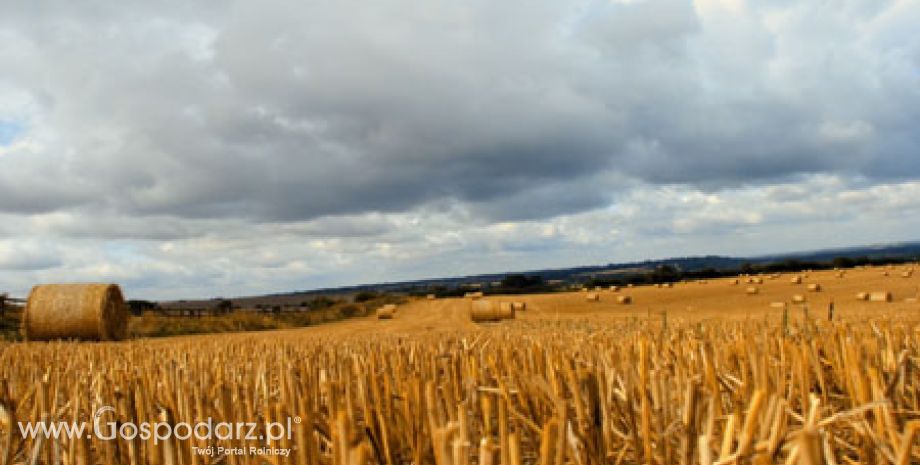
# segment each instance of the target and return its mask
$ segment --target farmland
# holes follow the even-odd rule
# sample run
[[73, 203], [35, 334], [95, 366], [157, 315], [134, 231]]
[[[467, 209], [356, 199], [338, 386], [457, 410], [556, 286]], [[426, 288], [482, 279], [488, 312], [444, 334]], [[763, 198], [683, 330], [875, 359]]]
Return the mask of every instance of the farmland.
[[[524, 301], [528, 309], [501, 323], [475, 324], [469, 320], [469, 299], [414, 300], [399, 307], [391, 320], [370, 316], [310, 327], [274, 331], [140, 339], [117, 343], [6, 343], [0, 356], [0, 463], [209, 464], [500, 464], [816, 464], [821, 463], [906, 464], [920, 461], [920, 306], [916, 300], [918, 276], [902, 277], [903, 267], [803, 273], [802, 284], [791, 283], [793, 275], [763, 276], [761, 285], [726, 279], [680, 283], [669, 289], [650, 286], [598, 291], [598, 301], [588, 301], [582, 292], [484, 297], [494, 301]], [[103, 424], [221, 422], [257, 422], [256, 440], [231, 438], [23, 439], [13, 431], [17, 422], [92, 421], [93, 414], [108, 405]], [[892, 302], [857, 301], [857, 292], [890, 291]], [[273, 435], [269, 423], [289, 425], [291, 434]], [[630, 305], [616, 304], [617, 294], [633, 297]], [[791, 303], [794, 294], [804, 295], [805, 303]], [[820, 284], [820, 291], [808, 292], [807, 284]], [[240, 452], [201, 454], [203, 450]]]

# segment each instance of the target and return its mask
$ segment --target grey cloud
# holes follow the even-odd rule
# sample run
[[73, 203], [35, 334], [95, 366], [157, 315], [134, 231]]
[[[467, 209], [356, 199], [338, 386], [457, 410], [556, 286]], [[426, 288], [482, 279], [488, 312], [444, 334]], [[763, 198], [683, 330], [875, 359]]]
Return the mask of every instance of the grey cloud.
[[[907, 123], [917, 120], [920, 97], [913, 81], [867, 54], [905, 46], [867, 37], [828, 42], [846, 24], [880, 12], [853, 9], [822, 30], [804, 30], [810, 11], [801, 6], [769, 7], [755, 3], [735, 19], [751, 25], [745, 31], [730, 27], [730, 20], [680, 1], [587, 2], [577, 7], [558, 3], [497, 5], [487, 2], [415, 9], [412, 2], [396, 1], [354, 9], [348, 4], [231, 4], [219, 13], [185, 5], [165, 5], [153, 15], [148, 6], [123, 6], [88, 16], [65, 8], [50, 17], [26, 12], [4, 22], [33, 52], [12, 83], [47, 97], [48, 122], [60, 143], [26, 159], [0, 182], [4, 211], [46, 211], [81, 204], [100, 204], [129, 214], [290, 221], [375, 211], [400, 212], [444, 197], [491, 206], [482, 210], [490, 219], [533, 217], [596, 207], [608, 186], [582, 187], [595, 171], [610, 168], [645, 182], [719, 187], [750, 181], [766, 182], [801, 173], [858, 173], [878, 179], [920, 176], [914, 150], [920, 142]], [[875, 130], [860, 140], [837, 143], [822, 138], [820, 128], [829, 120], [843, 125], [863, 120]], [[60, 157], [61, 150], [73, 150], [75, 162], [45, 173], [57, 185], [30, 190], [24, 178]], [[550, 184], [577, 191], [576, 199], [530, 195], [534, 184]], [[791, 20], [780, 27], [767, 25], [763, 15], [785, 7]], [[870, 87], [861, 73], [848, 80], [848, 71], [867, 66], [883, 87]], [[737, 42], [748, 54], [713, 53], [714, 43]], [[38, 89], [29, 78], [49, 68], [54, 76]], [[812, 48], [789, 46], [794, 33], [815, 41]]]

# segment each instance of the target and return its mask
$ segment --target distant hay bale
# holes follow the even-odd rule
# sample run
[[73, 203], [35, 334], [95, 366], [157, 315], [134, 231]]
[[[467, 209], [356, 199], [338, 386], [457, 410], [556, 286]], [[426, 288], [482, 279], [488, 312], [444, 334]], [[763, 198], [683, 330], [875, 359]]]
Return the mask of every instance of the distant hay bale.
[[395, 312], [395, 306], [389, 309], [389, 305], [385, 305], [380, 307], [376, 310], [376, 317], [380, 320], [384, 320], [393, 319]]
[[664, 288], [673, 288], [673, 283], [665, 283], [661, 286]]
[[754, 295], [759, 293], [759, 289], [755, 287], [751, 286], [753, 287], [747, 287], [745, 291], [747, 295]]
[[613, 292], [617, 292], [620, 290], [619, 286], [613, 285], [609, 287], [609, 290]]
[[770, 305], [771, 308], [776, 308], [781, 309], [786, 308], [787, 304], [784, 302], [771, 302]]
[[525, 302], [519, 301], [515, 301], [517, 302], [512, 302], [512, 306], [515, 312], [520, 311], [525, 311], [527, 306]]
[[739, 279], [731, 279], [729, 282], [730, 285], [738, 285], [739, 283]]
[[592, 293], [587, 293], [584, 298], [588, 301], [593, 301], [595, 302], [600, 300], [600, 295], [597, 293], [590, 292]]
[[760, 277], [753, 277], [752, 279], [751, 277], [749, 283], [754, 284], [763, 284], [763, 279]]
[[887, 271], [883, 271], [882, 275], [885, 277], [888, 277], [889, 276], [889, 272]]
[[858, 300], [865, 301], [869, 299], [869, 293], [865, 292], [860, 292], [856, 294], [856, 299]]
[[838, 271], [837, 273], [837, 277], [840, 278], [844, 278], [846, 274], [845, 273], [844, 271]]
[[514, 306], [512, 302], [501, 302], [498, 304], [499, 316], [502, 319], [513, 319], [515, 316], [515, 310]]
[[877, 291], [869, 294], [869, 301], [876, 302], [892, 302], [892, 296], [891, 292], [885, 291]]
[[802, 276], [795, 276], [790, 279], [792, 284], [801, 284], [803, 279]]
[[382, 308], [393, 313], [396, 313], [398, 308], [396, 304], [386, 304], [381, 307]]
[[806, 298], [804, 295], [800, 294], [794, 294], [792, 297], [792, 302], [795, 303], [804, 303], [806, 302]]
[[436, 295], [434, 294], [427, 294], [426, 297], [427, 300], [436, 300]]
[[617, 302], [618, 304], [627, 305], [632, 303], [632, 299], [631, 296], [625, 295], [619, 295], [621, 296], [617, 296]]
[[500, 305], [488, 300], [476, 300], [471, 302], [470, 315], [472, 322], [493, 322], [500, 321], [507, 318], [514, 318], [513, 308], [510, 312], [507, 309], [503, 310]]
[[632, 283], [630, 283], [626, 286], [629, 288], [633, 288], [634, 286], [634, 284]]
[[817, 283], [808, 284], [807, 289], [810, 292], [820, 292], [822, 289], [821, 285]]
[[912, 271], [909, 270], [907, 271], [902, 272], [901, 276], [904, 278], [911, 278], [912, 276]]
[[108, 341], [125, 339], [127, 329], [128, 313], [122, 293], [118, 285], [114, 284], [51, 284], [34, 286], [31, 290], [22, 319], [22, 335], [28, 340], [74, 339]]
[[479, 299], [483, 297], [483, 293], [482, 291], [479, 291], [475, 292], [469, 292], [465, 293], [464, 297], [470, 299], [475, 300]]

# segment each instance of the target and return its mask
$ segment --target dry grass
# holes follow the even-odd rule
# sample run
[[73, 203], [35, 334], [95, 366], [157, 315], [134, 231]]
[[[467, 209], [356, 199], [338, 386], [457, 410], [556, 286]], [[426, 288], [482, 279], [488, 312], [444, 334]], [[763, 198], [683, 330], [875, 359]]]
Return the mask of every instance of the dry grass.
[[[760, 296], [746, 296], [727, 286], [680, 285], [670, 290], [633, 289], [638, 305], [585, 301], [582, 293], [519, 297], [529, 308], [516, 319], [482, 326], [469, 322], [469, 299], [419, 300], [400, 307], [398, 319], [382, 322], [372, 316], [325, 326], [277, 332], [138, 340], [122, 343], [0, 343], [0, 400], [11, 418], [38, 420], [86, 418], [100, 406], [112, 405], [119, 421], [268, 421], [299, 416], [291, 438], [245, 445], [295, 448], [292, 457], [227, 457], [221, 463], [508, 465], [617, 464], [897, 464], [920, 463], [920, 311], [902, 304], [853, 301], [855, 283], [831, 285], [815, 299], [843, 295], [833, 321], [805, 307], [771, 309], [768, 303], [797, 289], [784, 279], [767, 281]], [[0, 465], [8, 453], [14, 463], [68, 463], [139, 464], [212, 464], [219, 460], [191, 453], [197, 441], [36, 441], [0, 434]], [[707, 309], [709, 294], [714, 303], [720, 292], [724, 299], [756, 305], [758, 312]]]
[[[343, 464], [594, 463], [652, 464], [807, 463], [803, 454], [818, 454], [821, 463], [906, 464], [920, 459], [920, 452], [912, 438], [920, 412], [920, 342], [917, 318], [904, 315], [868, 325], [797, 320], [785, 327], [780, 321], [688, 322], [624, 318], [616, 323], [599, 325], [586, 321], [535, 321], [495, 327], [482, 331], [337, 340], [247, 335], [109, 344], [33, 343], [2, 346], [0, 386], [6, 408], [21, 420], [85, 418], [99, 406], [114, 405], [121, 420], [189, 422], [208, 417], [244, 421], [301, 417], [294, 439], [267, 446], [299, 446], [291, 463]], [[87, 444], [20, 441], [17, 436], [10, 450], [20, 461], [36, 454], [51, 463], [52, 452], [87, 454], [94, 463], [212, 463], [191, 453], [195, 441], [160, 445], [93, 440]], [[237, 463], [262, 463], [257, 457], [236, 457]]]

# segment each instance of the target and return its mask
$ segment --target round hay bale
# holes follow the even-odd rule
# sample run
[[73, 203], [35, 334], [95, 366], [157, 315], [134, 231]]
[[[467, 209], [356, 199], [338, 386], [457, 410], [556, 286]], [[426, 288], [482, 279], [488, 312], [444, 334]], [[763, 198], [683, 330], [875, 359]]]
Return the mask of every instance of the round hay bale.
[[912, 276], [912, 271], [905, 271], [900, 275], [904, 278], [911, 278]]
[[792, 297], [792, 302], [795, 303], [804, 303], [806, 302], [806, 298], [804, 295], [800, 294], [794, 294]]
[[877, 291], [869, 294], [869, 301], [876, 302], [892, 302], [892, 296], [891, 292], [885, 291]]
[[515, 312], [520, 311], [525, 311], [526, 309], [526, 302], [516, 301], [517, 302], [512, 302], [512, 307]]
[[386, 304], [381, 307], [382, 308], [393, 313], [396, 313], [398, 308], [396, 304]]
[[386, 320], [394, 318], [395, 309], [395, 305], [393, 308], [389, 308], [387, 305], [380, 307], [376, 310], [376, 317], [381, 320]]
[[471, 320], [474, 322], [491, 322], [502, 320], [499, 308], [492, 301], [484, 300], [476, 300], [471, 302], [470, 313]]
[[631, 296], [625, 295], [619, 295], [621, 296], [617, 296], [617, 302], [618, 304], [627, 305], [632, 303], [632, 299]]
[[755, 278], [751, 278], [750, 283], [755, 284], [763, 284], [763, 279], [760, 277], [753, 277]]
[[468, 292], [463, 296], [470, 299], [475, 300], [479, 299], [483, 297], [483, 293], [480, 291], [476, 292]]
[[749, 295], [754, 295], [759, 293], [759, 289], [755, 287], [747, 287], [745, 292]]
[[782, 309], [786, 308], [786, 305], [788, 305], [784, 302], [771, 302], [770, 305], [771, 308], [775, 308]]
[[436, 300], [436, 295], [434, 294], [427, 294], [426, 297], [427, 300]]
[[600, 298], [599, 294], [595, 293], [592, 292], [585, 295], [585, 299], [588, 301], [592, 301], [595, 302], [600, 300]]
[[22, 318], [22, 334], [28, 340], [76, 339], [108, 341], [125, 339], [127, 330], [128, 312], [120, 287], [115, 284], [49, 284], [32, 287]]
[[860, 292], [856, 294], [856, 299], [858, 300], [865, 301], [869, 299], [869, 293], [865, 292]]
[[791, 278], [790, 282], [793, 284], [801, 284], [803, 279], [802, 276], [795, 276]]
[[820, 292], [822, 289], [821, 285], [817, 283], [808, 284], [807, 289], [810, 292]]
[[500, 319], [513, 319], [515, 316], [515, 310], [514, 306], [512, 302], [500, 302], [498, 306], [499, 314]]
[[739, 284], [739, 280], [737, 279], [731, 279], [729, 282], [730, 285], [737, 285]]
[[617, 292], [620, 290], [619, 286], [613, 285], [609, 287], [609, 290], [613, 292]]

